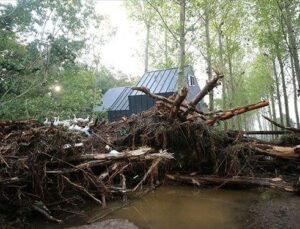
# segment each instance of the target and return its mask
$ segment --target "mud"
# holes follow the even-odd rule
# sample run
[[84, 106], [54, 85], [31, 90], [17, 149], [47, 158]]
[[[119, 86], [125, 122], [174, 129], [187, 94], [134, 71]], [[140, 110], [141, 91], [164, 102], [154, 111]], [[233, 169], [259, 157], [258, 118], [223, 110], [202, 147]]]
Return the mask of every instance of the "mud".
[[248, 215], [245, 220], [245, 228], [252, 229], [262, 229], [266, 228], [273, 229], [298, 229], [300, 226], [300, 196], [295, 196], [283, 194], [279, 194], [279, 196], [274, 197], [276, 198], [271, 197], [271, 199], [267, 198], [266, 200], [255, 201], [249, 208]]

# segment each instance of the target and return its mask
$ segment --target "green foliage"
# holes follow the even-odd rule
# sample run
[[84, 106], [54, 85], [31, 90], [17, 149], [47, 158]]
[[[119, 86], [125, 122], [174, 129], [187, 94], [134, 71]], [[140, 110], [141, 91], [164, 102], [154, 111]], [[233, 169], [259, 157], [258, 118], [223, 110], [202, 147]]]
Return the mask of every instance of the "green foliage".
[[264, 55], [260, 55], [256, 57], [256, 58], [249, 67], [249, 70], [247, 75], [246, 94], [250, 103], [253, 103], [262, 99], [262, 98], [266, 99], [267, 98], [270, 91], [270, 86], [274, 83], [272, 79], [272, 69], [270, 65], [271, 64], [267, 57]]
[[66, 38], [67, 37], [61, 36], [55, 39], [52, 39], [51, 43], [51, 47], [49, 55], [49, 60], [50, 58], [49, 64], [52, 65], [58, 65], [62, 64], [63, 65], [74, 64], [79, 51], [82, 49], [84, 44], [83, 41], [71, 41]]
[[[93, 107], [100, 98], [101, 93], [99, 88], [96, 87], [96, 75], [90, 71], [77, 67], [68, 68], [58, 75], [54, 74], [50, 75], [47, 81], [34, 88], [25, 96], [8, 103], [0, 113], [0, 118], [9, 119], [31, 118], [32, 117], [40, 119], [47, 116], [50, 117], [58, 116], [66, 118], [73, 114], [82, 115], [88, 113], [90, 113]], [[57, 87], [62, 88], [58, 91], [56, 91]], [[26, 88], [26, 83], [21, 86]]]
[[102, 66], [99, 72], [95, 73], [97, 74], [97, 85], [101, 88], [101, 92], [104, 94], [107, 90], [114, 87], [125, 86], [133, 86], [134, 84], [134, 82], [126, 76], [120, 72], [116, 73], [114, 73], [108, 69], [106, 67]]
[[[51, 1], [35, 0], [18, 0], [15, 6], [7, 5], [0, 6], [0, 119], [13, 119], [36, 118], [41, 120], [45, 117], [59, 116], [63, 119], [73, 115], [84, 116], [92, 112], [93, 107], [100, 101], [102, 94], [111, 87], [131, 84], [123, 74], [117, 73], [118, 77], [105, 67], [97, 65], [95, 69], [89, 69], [78, 62], [84, 48], [90, 43], [84, 34], [92, 26], [99, 29], [99, 22], [105, 18], [96, 15], [91, 1], [78, 0], [74, 1], [65, 1], [55, 0]], [[25, 36], [31, 40], [20, 39]], [[99, 42], [105, 43], [101, 36]], [[96, 36], [91, 35], [94, 43]]]

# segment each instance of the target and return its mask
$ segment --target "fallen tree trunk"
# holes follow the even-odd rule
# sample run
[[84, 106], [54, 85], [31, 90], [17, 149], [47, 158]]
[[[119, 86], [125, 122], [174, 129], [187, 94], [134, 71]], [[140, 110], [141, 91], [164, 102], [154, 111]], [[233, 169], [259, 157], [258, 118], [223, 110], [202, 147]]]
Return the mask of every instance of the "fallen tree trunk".
[[300, 129], [295, 128], [291, 127], [286, 127], [278, 123], [273, 120], [272, 120], [269, 118], [263, 115], [263, 117], [274, 125], [282, 129], [293, 132], [298, 133], [300, 133]]
[[206, 83], [206, 84], [201, 91], [195, 98], [194, 100], [189, 103], [189, 107], [190, 106], [186, 112], [185, 113], [186, 116], [190, 110], [191, 111], [206, 95], [218, 85], [219, 80], [223, 78], [225, 76], [222, 74], [217, 73], [217, 76], [212, 79]]
[[255, 104], [252, 104], [241, 107], [236, 108], [226, 111], [219, 115], [213, 118], [205, 120], [204, 122], [206, 125], [210, 125], [210, 126], [214, 124], [218, 121], [221, 121], [229, 119], [233, 117], [234, 116], [242, 114], [250, 111], [264, 107], [269, 105], [269, 102], [266, 100], [262, 100], [262, 101]]
[[300, 159], [300, 144], [299, 146], [291, 147], [285, 147], [270, 145], [264, 144], [250, 143], [249, 146], [250, 147], [255, 150], [266, 155], [274, 156], [286, 159]]
[[170, 159], [174, 159], [172, 155], [173, 154], [171, 154], [164, 150], [162, 150], [158, 153], [150, 153], [152, 154], [148, 153], [154, 150], [153, 149], [149, 147], [143, 147], [136, 150], [129, 151], [125, 152], [121, 152], [117, 154], [88, 154], [71, 157], [70, 157], [65, 160], [69, 162], [72, 161], [92, 160], [107, 161], [111, 161], [124, 160], [124, 159], [132, 161], [135, 160], [139, 161], [148, 160], [152, 160], [158, 158], [160, 158], [168, 160]]
[[222, 185], [220, 186], [229, 185], [240, 185], [257, 186], [261, 186], [275, 189], [288, 192], [297, 192], [297, 189], [295, 188], [290, 184], [278, 177], [274, 178], [268, 178], [250, 177], [240, 176], [230, 177], [204, 176], [194, 176], [176, 175], [166, 174], [166, 178], [169, 180], [178, 182], [182, 182], [191, 184], [199, 186], [204, 185]]
[[277, 130], [271, 131], [238, 131], [238, 130], [235, 132], [239, 132], [246, 135], [280, 135], [290, 133], [287, 131], [283, 131], [285, 130], [281, 131], [279, 130], [275, 131]]

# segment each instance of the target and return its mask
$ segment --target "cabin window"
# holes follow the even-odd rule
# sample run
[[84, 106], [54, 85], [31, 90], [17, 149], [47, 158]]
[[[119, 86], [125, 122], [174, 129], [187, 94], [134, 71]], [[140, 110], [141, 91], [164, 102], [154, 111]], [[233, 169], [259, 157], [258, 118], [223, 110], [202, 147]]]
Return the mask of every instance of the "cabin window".
[[195, 77], [191, 75], [189, 77], [189, 86], [194, 86], [195, 84]]

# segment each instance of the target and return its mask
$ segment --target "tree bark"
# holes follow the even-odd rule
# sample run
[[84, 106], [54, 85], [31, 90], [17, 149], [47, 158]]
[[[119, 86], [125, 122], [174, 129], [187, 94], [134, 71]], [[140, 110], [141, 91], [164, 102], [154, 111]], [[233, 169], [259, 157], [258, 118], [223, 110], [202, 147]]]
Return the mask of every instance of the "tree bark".
[[180, 41], [179, 39], [180, 47], [179, 63], [178, 76], [178, 90], [184, 86], [184, 82], [185, 76], [184, 72], [185, 58], [185, 16], [186, 4], [186, 0], [180, 0]]
[[269, 105], [269, 102], [267, 100], [263, 100], [259, 102], [254, 104], [247, 105], [242, 107], [238, 107], [227, 111], [225, 111], [219, 115], [216, 116], [210, 119], [205, 120], [203, 123], [207, 125], [212, 125], [219, 121], [221, 121], [226, 120], [238, 115], [254, 110], [264, 107]]
[[290, 131], [297, 133], [300, 133], [300, 129], [295, 128], [291, 127], [287, 127], [277, 123], [276, 121], [272, 120], [269, 118], [265, 116], [263, 116], [263, 117], [274, 125], [275, 125], [282, 129]]
[[[209, 17], [209, 5], [208, 1], [205, 1], [205, 10], [204, 14], [205, 24], [206, 44], [207, 54], [207, 68], [208, 80], [210, 81], [212, 78], [212, 71], [211, 56], [210, 52], [211, 46], [210, 36], [209, 23], [210, 22]], [[209, 110], [212, 111], [214, 110], [214, 96], [213, 91], [210, 91], [209, 94]]]
[[146, 37], [145, 52], [145, 64], [144, 62], [145, 66], [143, 67], [145, 67], [144, 71], [146, 72], [148, 71], [149, 63], [149, 51], [150, 35], [150, 24], [146, 24]]
[[285, 76], [283, 63], [281, 55], [278, 52], [277, 54], [277, 58], [279, 63], [281, 74], [282, 85], [284, 98], [285, 107], [285, 111], [286, 125], [289, 126], [290, 126], [290, 119], [289, 110], [288, 99], [286, 85], [286, 81]]
[[240, 176], [228, 177], [206, 176], [198, 176], [178, 175], [166, 174], [166, 178], [173, 181], [189, 183], [195, 185], [199, 186], [204, 184], [221, 185], [221, 186], [226, 185], [247, 185], [267, 187], [284, 191], [289, 192], [296, 192], [297, 190], [290, 184], [286, 182], [280, 178], [268, 178], [250, 177]]
[[259, 114], [257, 112], [256, 115], [258, 123], [259, 129], [259, 130], [263, 130], [262, 124], [260, 118]]
[[279, 81], [276, 68], [275, 60], [274, 59], [272, 60], [274, 73], [276, 86], [276, 92], [278, 101], [279, 113], [280, 119], [280, 123], [281, 125], [285, 124], [283, 122], [283, 118], [282, 105], [280, 93], [279, 86]]
[[[271, 105], [272, 113], [271, 111], [273, 120], [276, 120], [277, 119], [276, 116], [275, 99], [274, 101], [273, 89], [272, 88], [270, 95]], [[277, 127], [275, 126], [274, 130], [277, 131]]]
[[286, 1], [288, 0], [284, 1], [284, 7], [286, 12], [286, 16], [285, 20], [288, 34], [289, 42], [289, 50], [291, 55], [293, 59], [295, 70], [296, 77], [298, 82], [298, 93], [300, 93], [300, 70], [299, 55], [298, 53], [296, 40], [295, 31], [293, 27], [292, 22], [291, 14], [288, 1]]
[[[224, 53], [223, 49], [222, 32], [222, 24], [220, 24], [218, 30], [218, 35], [219, 51], [220, 67], [220, 71], [225, 71], [224, 65], [224, 61], [223, 54]], [[222, 101], [223, 109], [226, 109], [226, 87], [225, 83], [226, 83], [224, 76], [222, 79]], [[224, 121], [224, 130], [227, 131], [228, 127], [228, 125], [226, 121]]]
[[168, 31], [165, 27], [164, 34], [164, 55], [165, 67], [171, 67], [169, 66], [168, 55]]
[[[230, 90], [229, 106], [232, 107], [233, 105], [233, 103], [235, 96], [234, 90], [235, 92], [234, 85], [233, 74], [232, 65], [232, 61], [230, 51], [229, 49], [228, 54], [228, 62], [229, 74]], [[231, 128], [233, 129], [237, 128], [235, 126], [235, 121], [233, 118], [231, 121]], [[228, 41], [228, 37], [226, 40], [226, 41], [227, 46], [229, 47]]]
[[[269, 105], [268, 110], [268, 114], [271, 118], [272, 116], [273, 118], [271, 108]], [[272, 129], [273, 131], [273, 125], [269, 125], [271, 131]], [[272, 104], [271, 105], [272, 107]], [[268, 122], [268, 124], [269, 124], [269, 123]]]
[[293, 89], [294, 101], [294, 105], [296, 120], [296, 124], [297, 128], [299, 128], [300, 129], [299, 111], [298, 104], [297, 91], [296, 80], [296, 76], [294, 66], [293, 59], [291, 55], [290, 58], [291, 56], [291, 61], [292, 77]]

